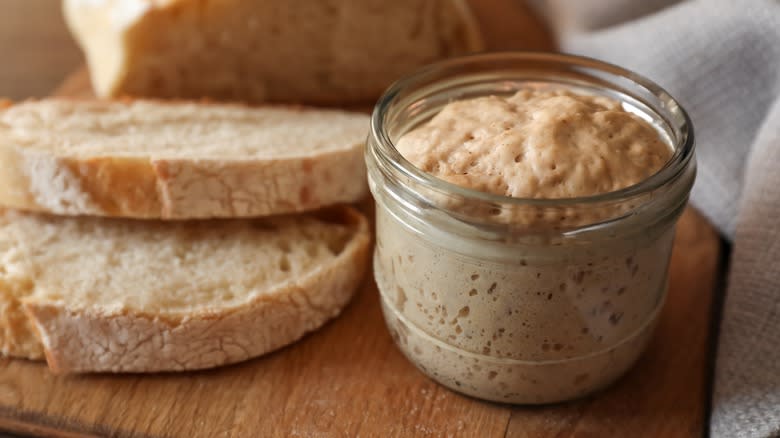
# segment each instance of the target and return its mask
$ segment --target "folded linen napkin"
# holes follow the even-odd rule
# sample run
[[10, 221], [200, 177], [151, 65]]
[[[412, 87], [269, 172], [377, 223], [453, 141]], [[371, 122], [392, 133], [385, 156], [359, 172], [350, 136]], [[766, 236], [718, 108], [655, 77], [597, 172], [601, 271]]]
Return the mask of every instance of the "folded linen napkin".
[[780, 437], [780, 0], [553, 0], [544, 2], [539, 0], [536, 5], [548, 18], [556, 31], [563, 51], [596, 57], [634, 70], [656, 81], [681, 101], [692, 117], [696, 135], [698, 162], [698, 178], [692, 193], [692, 202], [734, 243], [718, 344], [710, 433], [712, 437]]

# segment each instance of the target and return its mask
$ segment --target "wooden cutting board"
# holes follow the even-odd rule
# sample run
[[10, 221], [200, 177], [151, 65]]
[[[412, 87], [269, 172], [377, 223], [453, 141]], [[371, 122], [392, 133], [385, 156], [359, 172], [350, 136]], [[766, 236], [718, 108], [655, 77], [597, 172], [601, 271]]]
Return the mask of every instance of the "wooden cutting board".
[[[52, 376], [44, 364], [0, 359], [0, 429], [43, 436], [70, 437], [102, 436], [141, 437], [297, 436], [308, 437], [343, 436], [606, 437], [694, 437], [703, 434], [709, 366], [709, 342], [712, 298], [718, 277], [720, 243], [714, 229], [697, 213], [690, 208], [680, 220], [671, 266], [669, 296], [655, 337], [638, 366], [611, 388], [592, 397], [571, 403], [542, 407], [519, 407], [483, 402], [451, 392], [423, 376], [397, 350], [383, 324], [376, 287], [370, 276], [342, 316], [302, 341], [260, 359], [215, 370], [181, 374]], [[550, 40], [538, 23], [528, 18], [519, 2], [511, 0], [473, 1], [492, 48], [551, 48]], [[85, 71], [72, 76], [60, 89], [59, 94], [74, 96], [90, 95]]]

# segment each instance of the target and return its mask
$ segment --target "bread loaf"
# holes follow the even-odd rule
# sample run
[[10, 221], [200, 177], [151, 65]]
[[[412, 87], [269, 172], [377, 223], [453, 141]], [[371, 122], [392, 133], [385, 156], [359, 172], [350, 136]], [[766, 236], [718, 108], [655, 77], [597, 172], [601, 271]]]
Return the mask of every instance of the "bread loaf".
[[482, 50], [483, 45], [478, 28], [465, 0], [82, 0], [64, 0], [64, 13], [70, 29], [86, 55], [93, 85], [98, 96], [107, 97], [124, 95], [189, 98], [210, 97], [254, 102], [271, 101], [317, 103], [373, 103], [384, 88], [399, 77], [423, 65], [446, 57]]

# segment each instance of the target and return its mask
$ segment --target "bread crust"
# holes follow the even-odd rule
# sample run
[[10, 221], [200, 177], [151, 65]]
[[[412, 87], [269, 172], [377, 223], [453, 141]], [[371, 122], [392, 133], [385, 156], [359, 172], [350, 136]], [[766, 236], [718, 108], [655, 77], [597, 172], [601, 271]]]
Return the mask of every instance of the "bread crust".
[[339, 314], [362, 281], [367, 268], [370, 235], [366, 218], [352, 208], [344, 207], [338, 214], [355, 229], [354, 235], [341, 252], [327, 264], [261, 295], [251, 301], [232, 308], [218, 308], [185, 314], [157, 314], [140, 312], [126, 309], [110, 312], [96, 308], [70, 309], [61, 304], [36, 301], [32, 298], [22, 299], [23, 310], [32, 322], [42, 343], [48, 365], [56, 373], [107, 372], [128, 372], [135, 373], [191, 370], [215, 367], [246, 360], [272, 351], [294, 342]]
[[2, 289], [2, 285], [0, 285], [0, 355], [32, 360], [40, 360], [44, 359], [44, 351], [34, 328], [22, 308], [18, 297], [13, 295]]
[[434, 0], [408, 1], [403, 4], [378, 0], [354, 2], [335, 0], [313, 2], [267, 1], [254, 3], [250, 1], [122, 0], [118, 2], [67, 0], [63, 3], [66, 22], [87, 57], [92, 82], [97, 96], [113, 97], [129, 94], [139, 96], [199, 98], [205, 96], [223, 100], [241, 100], [251, 102], [300, 102], [329, 105], [373, 103], [387, 86], [398, 77], [431, 62], [448, 57], [484, 50], [485, 46], [478, 24], [466, 0]]
[[[86, 158], [59, 156], [53, 153], [35, 150], [0, 140], [0, 205], [16, 209], [66, 215], [84, 215], [152, 219], [182, 219], [254, 217], [310, 211], [333, 204], [357, 202], [368, 194], [363, 157], [363, 139], [353, 144], [347, 144], [337, 150], [324, 151], [316, 155], [268, 159], [257, 158], [235, 159], [161, 159], [111, 156]], [[301, 107], [275, 106], [279, 108], [307, 111]]]
[[[0, 355], [35, 360], [39, 360], [44, 358], [43, 350], [31, 322], [22, 309], [21, 299], [30, 293], [33, 286], [29, 274], [30, 269], [27, 261], [19, 247], [16, 233], [1, 233], [0, 238]], [[8, 226], [8, 219], [0, 213], [0, 226], [4, 227]]]

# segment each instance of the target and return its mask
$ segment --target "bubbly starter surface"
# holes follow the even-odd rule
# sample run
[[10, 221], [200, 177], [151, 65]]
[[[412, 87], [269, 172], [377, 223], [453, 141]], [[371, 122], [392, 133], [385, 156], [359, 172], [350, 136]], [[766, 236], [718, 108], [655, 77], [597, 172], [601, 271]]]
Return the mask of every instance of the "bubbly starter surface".
[[491, 96], [452, 102], [426, 124], [404, 135], [395, 145], [403, 156], [419, 168], [440, 178], [458, 185], [496, 194], [521, 198], [565, 198], [586, 196], [613, 191], [638, 183], [658, 171], [670, 158], [672, 151], [653, 127], [635, 115], [622, 109], [618, 102], [601, 96], [578, 95], [563, 90], [547, 91], [527, 89], [508, 97]]

